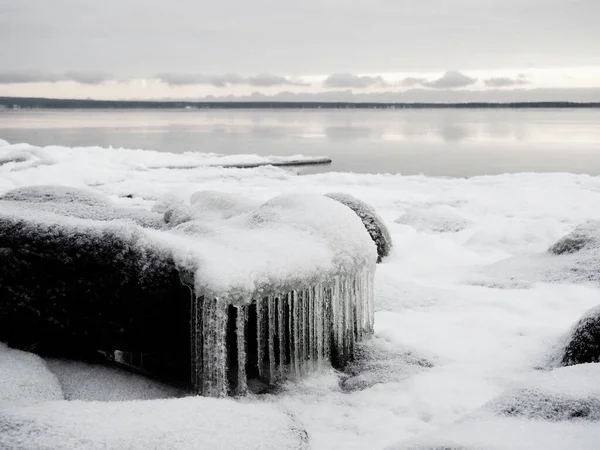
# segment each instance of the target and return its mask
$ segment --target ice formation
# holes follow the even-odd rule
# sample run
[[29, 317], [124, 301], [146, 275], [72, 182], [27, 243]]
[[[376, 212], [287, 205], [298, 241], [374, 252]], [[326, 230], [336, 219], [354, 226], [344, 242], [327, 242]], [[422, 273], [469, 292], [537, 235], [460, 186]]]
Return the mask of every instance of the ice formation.
[[[4, 194], [0, 203], [0, 229], [4, 231], [0, 243], [13, 256], [11, 264], [45, 263], [46, 270], [57, 261], [62, 262], [55, 277], [78, 277], [84, 280], [67, 279], [63, 282], [79, 286], [56, 291], [65, 298], [46, 308], [37, 297], [24, 293], [11, 302], [20, 317], [26, 317], [24, 305], [49, 313], [52, 320], [69, 323], [71, 313], [78, 317], [79, 336], [98, 342], [101, 337], [82, 331], [94, 323], [93, 310], [105, 317], [114, 329], [105, 334], [129, 347], [120, 350], [143, 348], [143, 335], [124, 336], [119, 324], [137, 320], [112, 311], [120, 301], [130, 305], [140, 301], [149, 303], [144, 315], [147, 320], [160, 320], [160, 308], [180, 311], [190, 298], [181, 293], [181, 282], [192, 289], [191, 326], [191, 378], [194, 391], [209, 396], [222, 396], [230, 392], [245, 393], [248, 373], [264, 376], [272, 384], [289, 377], [297, 377], [330, 361], [339, 367], [352, 357], [354, 342], [373, 330], [373, 279], [376, 257], [375, 247], [356, 215], [346, 207], [324, 196], [299, 194], [279, 196], [247, 212], [249, 203], [213, 193], [195, 193], [189, 204], [206, 205], [207, 217], [202, 214], [169, 230], [158, 214], [116, 207], [108, 199], [81, 189], [43, 186], [17, 189]], [[106, 302], [81, 290], [84, 284], [93, 284], [97, 274], [107, 272], [106, 264], [112, 267], [117, 284]], [[251, 347], [262, 356], [249, 364], [247, 356], [247, 330], [256, 330], [260, 321], [261, 333]], [[6, 286], [14, 284], [23, 292], [30, 288], [9, 267], [0, 273]], [[86, 299], [80, 308], [60, 308], [61, 303], [73, 301], [77, 291]], [[176, 340], [155, 333], [151, 340], [161, 347]], [[34, 260], [28, 249], [48, 248], [49, 254]], [[236, 343], [231, 343], [226, 336], [230, 327], [237, 333]], [[139, 280], [138, 287], [118, 282], [119, 278]], [[170, 293], [171, 306], [166, 305], [157, 292]], [[176, 282], [170, 274], [175, 266], [179, 274]], [[43, 289], [53, 289], [51, 281], [45, 280]], [[232, 366], [238, 367], [236, 375], [228, 373]], [[143, 286], [149, 283], [157, 285], [145, 291]], [[234, 318], [229, 312], [232, 305], [237, 312]], [[71, 267], [64, 273], [60, 274], [60, 267]], [[128, 293], [138, 299], [121, 298]], [[126, 326], [126, 334], [137, 328]], [[154, 328], [145, 323], [141, 330]], [[87, 272], [77, 272], [82, 264]]]

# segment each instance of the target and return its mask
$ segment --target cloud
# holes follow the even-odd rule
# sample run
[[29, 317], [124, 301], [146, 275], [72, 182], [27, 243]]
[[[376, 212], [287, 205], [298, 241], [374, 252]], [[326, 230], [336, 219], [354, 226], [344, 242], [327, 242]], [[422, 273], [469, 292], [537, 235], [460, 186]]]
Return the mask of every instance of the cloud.
[[476, 83], [477, 79], [469, 77], [458, 71], [447, 71], [443, 76], [438, 79], [429, 82], [423, 83], [424, 86], [437, 89], [448, 89], [459, 88], [469, 86]]
[[499, 88], [519, 86], [525, 85], [531, 82], [525, 78], [527, 77], [523, 74], [519, 74], [516, 78], [504, 77], [494, 77], [484, 80], [484, 84], [488, 87]]
[[249, 77], [245, 77], [235, 74], [208, 75], [198, 74], [175, 74], [163, 73], [156, 76], [156, 78], [172, 86], [203, 85], [210, 85], [216, 87], [225, 87], [233, 85], [245, 85], [259, 87], [269, 87], [290, 85], [297, 86], [306, 86], [307, 84], [300, 81], [277, 75], [264, 73]]
[[247, 78], [246, 83], [252, 86], [261, 87], [268, 87], [288, 85], [299, 86], [306, 86], [310, 85], [301, 81], [296, 80], [292, 80], [285, 77], [269, 74], [260, 74], [255, 76]]
[[323, 85], [329, 88], [366, 88], [376, 86], [386, 86], [387, 84], [383, 78], [379, 76], [362, 76], [346, 73], [339, 73], [337, 74], [333, 74], [324, 79]]
[[354, 102], [425, 103], [453, 103], [476, 102], [495, 102], [499, 103], [516, 102], [600, 102], [600, 88], [538, 88], [525, 90], [521, 89], [491, 89], [483, 90], [431, 89], [418, 88], [402, 91], [364, 92], [354, 92], [350, 89], [333, 90], [315, 93], [299, 93], [286, 91], [271, 95], [267, 95], [217, 96], [212, 96], [197, 100], [223, 101], [290, 101]]
[[60, 80], [60, 78], [57, 74], [46, 73], [39, 71], [12, 71], [8, 72], [0, 72], [0, 83], [3, 84], [27, 83], [46, 82], [55, 82]]
[[414, 77], [407, 77], [402, 80], [400, 84], [403, 86], [408, 87], [412, 87], [421, 85], [425, 85], [428, 81], [426, 78]]
[[72, 81], [84, 84], [100, 84], [110, 79], [110, 75], [102, 72], [86, 71], [69, 71], [61, 74], [37, 71], [22, 71], [0, 72], [0, 84], [35, 83], [48, 82]]

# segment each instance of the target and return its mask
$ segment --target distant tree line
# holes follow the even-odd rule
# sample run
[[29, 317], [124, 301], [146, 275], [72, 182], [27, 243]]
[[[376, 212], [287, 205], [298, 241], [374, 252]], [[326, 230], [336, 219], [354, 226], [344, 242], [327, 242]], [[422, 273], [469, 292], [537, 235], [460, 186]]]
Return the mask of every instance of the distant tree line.
[[183, 109], [187, 108], [198, 109], [433, 109], [474, 109], [515, 108], [600, 108], [600, 103], [596, 102], [585, 103], [573, 102], [521, 102], [499, 103], [474, 102], [458, 103], [392, 103], [370, 102], [287, 102], [265, 101], [258, 102], [238, 101], [220, 101], [216, 102], [198, 101], [133, 101], [115, 100], [65, 99], [10, 97], [0, 97], [0, 107], [11, 108], [42, 108], [65, 109]]

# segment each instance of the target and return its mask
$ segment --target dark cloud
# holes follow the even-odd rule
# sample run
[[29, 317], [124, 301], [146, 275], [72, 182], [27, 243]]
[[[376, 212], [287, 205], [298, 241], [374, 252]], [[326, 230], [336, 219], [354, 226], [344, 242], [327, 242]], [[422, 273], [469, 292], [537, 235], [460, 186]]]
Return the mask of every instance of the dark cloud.
[[60, 77], [58, 75], [49, 73], [44, 73], [40, 71], [11, 71], [9, 72], [0, 72], [0, 83], [3, 84], [28, 83], [45, 82], [55, 82], [60, 80]]
[[331, 88], [365, 88], [377, 86], [386, 86], [387, 84], [383, 78], [379, 76], [362, 76], [346, 73], [339, 73], [328, 76], [323, 82], [324, 86]]
[[258, 87], [269, 87], [290, 85], [297, 86], [303, 86], [307, 84], [297, 80], [293, 80], [282, 76], [264, 73], [249, 77], [245, 77], [235, 74], [208, 75], [198, 74], [175, 74], [163, 73], [156, 76], [156, 78], [170, 85], [175, 86], [200, 85], [210, 85], [216, 87], [225, 87], [233, 85], [246, 85]]
[[494, 77], [484, 80], [484, 84], [488, 87], [499, 88], [512, 87], [526, 85], [531, 82], [522, 73], [515, 78], [505, 77]]
[[437, 89], [449, 89], [465, 87], [475, 84], [478, 79], [469, 77], [458, 71], [448, 71], [440, 78], [430, 82], [423, 83], [424, 86]]
[[110, 75], [102, 72], [82, 71], [69, 71], [61, 74], [36, 71], [22, 71], [0, 72], [0, 84], [32, 83], [45, 82], [49, 82], [72, 81], [84, 84], [99, 84], [110, 79]]
[[425, 78], [413, 77], [408, 77], [404, 79], [399, 83], [403, 86], [408, 87], [412, 87], [417, 86], [424, 85], [429, 81]]

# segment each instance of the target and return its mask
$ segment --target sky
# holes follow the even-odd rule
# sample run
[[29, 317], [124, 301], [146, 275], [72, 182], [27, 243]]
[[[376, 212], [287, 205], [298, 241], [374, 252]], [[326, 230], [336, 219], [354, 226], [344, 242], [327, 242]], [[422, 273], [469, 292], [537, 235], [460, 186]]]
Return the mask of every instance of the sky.
[[290, 2], [269, 0], [171, 0], [0, 0], [0, 96], [30, 96], [113, 99], [309, 99], [406, 99], [410, 101], [438, 101], [502, 99], [514, 100], [544, 97], [548, 100], [583, 99], [600, 102], [600, 0], [307, 0]]

